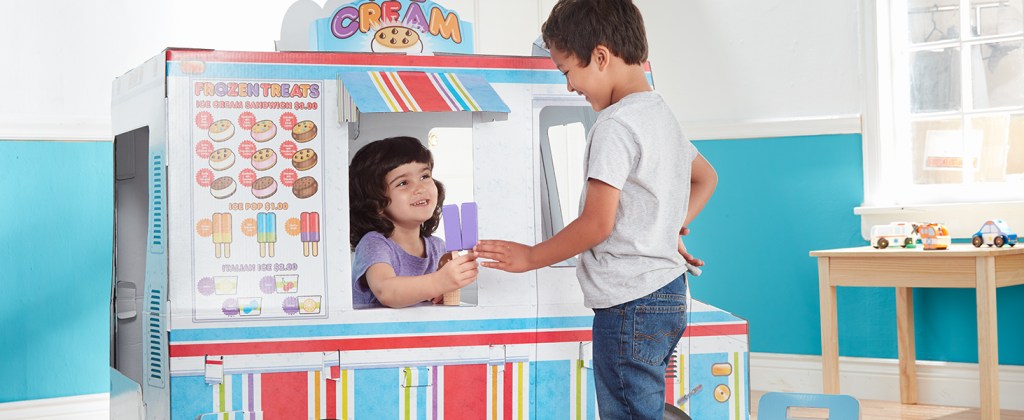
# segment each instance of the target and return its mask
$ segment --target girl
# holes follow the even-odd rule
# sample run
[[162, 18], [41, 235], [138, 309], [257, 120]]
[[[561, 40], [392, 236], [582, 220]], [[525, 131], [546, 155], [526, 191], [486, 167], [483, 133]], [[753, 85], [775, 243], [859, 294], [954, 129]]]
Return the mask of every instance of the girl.
[[444, 195], [443, 185], [432, 178], [433, 159], [430, 151], [413, 137], [393, 137], [369, 143], [355, 154], [349, 169], [351, 244], [355, 249], [352, 278], [354, 308], [383, 307], [401, 308], [428, 300], [438, 303], [444, 293], [461, 288], [476, 280], [478, 270], [475, 254], [471, 253], [455, 258], [438, 270], [439, 260], [446, 250], [443, 240], [431, 235], [438, 227]]

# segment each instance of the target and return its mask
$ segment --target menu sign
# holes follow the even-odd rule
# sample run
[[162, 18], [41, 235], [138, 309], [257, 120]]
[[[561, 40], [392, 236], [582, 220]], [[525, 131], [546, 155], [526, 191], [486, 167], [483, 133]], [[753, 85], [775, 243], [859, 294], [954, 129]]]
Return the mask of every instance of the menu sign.
[[193, 151], [190, 165], [194, 179], [191, 185], [193, 238], [192, 273], [193, 318], [197, 321], [258, 320], [326, 316], [326, 263], [320, 250], [321, 232], [327, 217], [324, 213], [322, 149], [322, 81], [220, 80], [195, 79], [191, 81], [193, 89], [191, 142]]

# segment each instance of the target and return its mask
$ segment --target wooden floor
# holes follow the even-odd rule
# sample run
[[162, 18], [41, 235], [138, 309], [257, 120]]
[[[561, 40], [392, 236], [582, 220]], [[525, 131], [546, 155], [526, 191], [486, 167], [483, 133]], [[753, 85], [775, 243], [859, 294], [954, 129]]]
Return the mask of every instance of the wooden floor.
[[[907, 420], [939, 419], [946, 420], [972, 420], [981, 418], [979, 409], [973, 408], [921, 405], [904, 405], [896, 402], [880, 401], [869, 401], [860, 401], [861, 420], [888, 420], [892, 419]], [[1001, 420], [1024, 420], [1024, 411], [1001, 410]], [[764, 392], [751, 391], [751, 420], [756, 420], [757, 403]]]

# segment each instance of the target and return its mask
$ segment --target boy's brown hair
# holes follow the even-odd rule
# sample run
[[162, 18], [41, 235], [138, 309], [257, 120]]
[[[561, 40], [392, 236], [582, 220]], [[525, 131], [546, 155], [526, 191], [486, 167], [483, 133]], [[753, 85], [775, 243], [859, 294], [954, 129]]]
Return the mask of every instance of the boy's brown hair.
[[645, 27], [641, 13], [631, 0], [560, 0], [553, 8], [548, 18], [541, 28], [543, 40], [549, 49], [554, 48], [571, 53], [578, 59], [581, 66], [589, 65], [593, 49], [599, 45], [603, 45], [627, 64], [641, 64], [647, 60], [648, 48]]

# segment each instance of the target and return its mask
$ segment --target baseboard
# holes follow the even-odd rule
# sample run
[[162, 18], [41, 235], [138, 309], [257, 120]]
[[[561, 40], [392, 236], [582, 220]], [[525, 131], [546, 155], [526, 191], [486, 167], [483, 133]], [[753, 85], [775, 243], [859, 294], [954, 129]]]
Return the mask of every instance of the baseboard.
[[55, 398], [31, 400], [6, 403], [0, 403], [0, 419], [9, 420], [109, 420], [109, 394], [105, 393]]
[[[925, 361], [918, 360], [916, 364], [918, 380], [918, 400], [920, 404], [969, 407], [980, 407], [978, 364]], [[813, 356], [767, 353], [750, 353], [750, 386], [751, 390], [818, 393], [822, 391], [821, 356]], [[898, 359], [840, 357], [840, 380], [841, 392], [864, 400], [899, 401]], [[1003, 410], [1024, 410], [1024, 399], [1019, 397], [1024, 394], [1024, 366], [1000, 365], [999, 369], [1000, 405]]]

